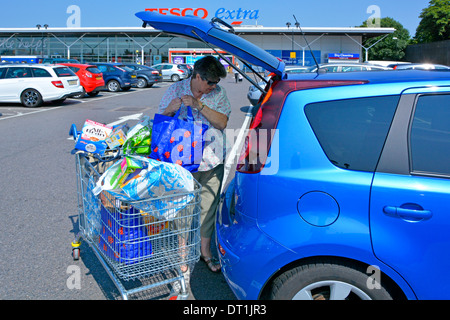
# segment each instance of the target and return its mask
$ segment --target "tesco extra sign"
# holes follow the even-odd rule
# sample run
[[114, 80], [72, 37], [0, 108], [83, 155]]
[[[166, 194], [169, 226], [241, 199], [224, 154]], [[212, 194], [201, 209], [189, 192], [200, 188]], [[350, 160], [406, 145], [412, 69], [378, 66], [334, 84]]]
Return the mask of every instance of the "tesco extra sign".
[[[218, 18], [223, 19], [240, 20], [251, 19], [255, 20], [259, 18], [259, 10], [248, 10], [240, 8], [236, 10], [231, 10], [223, 8], [216, 9], [216, 11], [214, 16]], [[148, 8], [144, 10], [147, 11], [157, 12], [164, 15], [169, 15], [182, 16], [191, 15], [196, 16], [202, 19], [206, 19], [210, 13], [204, 8]]]

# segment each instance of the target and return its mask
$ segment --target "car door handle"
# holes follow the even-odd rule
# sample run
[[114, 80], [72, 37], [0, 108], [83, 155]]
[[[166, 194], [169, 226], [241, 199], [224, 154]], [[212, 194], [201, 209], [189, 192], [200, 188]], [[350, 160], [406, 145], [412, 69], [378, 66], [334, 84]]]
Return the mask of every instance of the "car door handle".
[[405, 219], [426, 220], [431, 218], [432, 216], [432, 212], [428, 210], [420, 209], [411, 209], [399, 207], [390, 206], [386, 206], [383, 208], [383, 212], [387, 215], [394, 217], [402, 218]]

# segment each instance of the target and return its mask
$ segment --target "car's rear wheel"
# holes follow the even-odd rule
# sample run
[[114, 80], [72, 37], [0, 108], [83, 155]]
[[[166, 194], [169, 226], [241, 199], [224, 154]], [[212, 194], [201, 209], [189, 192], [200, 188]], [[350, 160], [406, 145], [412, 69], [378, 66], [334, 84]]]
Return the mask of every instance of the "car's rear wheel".
[[96, 96], [100, 93], [98, 91], [95, 91], [87, 93], [89, 95], [87, 96], [94, 97]]
[[179, 81], [180, 80], [180, 76], [176, 74], [174, 74], [171, 76], [171, 80], [175, 82]]
[[278, 300], [391, 300], [392, 298], [390, 294], [381, 281], [374, 284], [371, 274], [366, 273], [359, 266], [348, 263], [317, 262], [296, 267], [283, 273], [275, 279], [272, 288], [271, 299]]
[[139, 88], [146, 88], [148, 85], [148, 83], [146, 79], [140, 77], [139, 79], [138, 77], [137, 86]]
[[73, 98], [78, 99], [85, 97], [86, 93], [85, 89], [83, 87], [82, 93], [81, 93], [77, 95], [73, 96]]
[[113, 92], [117, 92], [121, 89], [120, 86], [119, 82], [115, 80], [111, 80], [107, 83], [107, 87], [108, 91]]
[[31, 108], [36, 108], [41, 106], [43, 102], [42, 96], [41, 95], [37, 90], [33, 89], [27, 89], [22, 92], [21, 97], [21, 104], [26, 107]]

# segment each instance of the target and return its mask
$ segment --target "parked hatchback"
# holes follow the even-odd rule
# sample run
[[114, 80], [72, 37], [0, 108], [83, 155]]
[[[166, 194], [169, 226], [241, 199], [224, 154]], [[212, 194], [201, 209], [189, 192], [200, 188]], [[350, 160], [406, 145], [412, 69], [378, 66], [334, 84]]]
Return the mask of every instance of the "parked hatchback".
[[79, 78], [81, 84], [83, 88], [83, 92], [79, 95], [74, 98], [82, 98], [87, 94], [91, 97], [98, 95], [99, 91], [105, 89], [105, 83], [103, 79], [103, 76], [101, 72], [96, 66], [85, 64], [63, 63], [60, 64], [70, 68]]
[[187, 67], [181, 65], [169, 63], [160, 63], [162, 64], [157, 64], [152, 66], [152, 68], [154, 68], [159, 71], [162, 74], [163, 80], [170, 80], [175, 82], [189, 77], [189, 72], [187, 68]]
[[125, 66], [133, 70], [137, 73], [137, 81], [136, 86], [139, 88], [143, 88], [152, 87], [154, 84], [162, 81], [162, 76], [160, 72], [154, 68], [148, 66], [137, 64], [130, 63], [126, 63]]
[[118, 63], [90, 63], [96, 66], [102, 72], [104, 81], [105, 81], [106, 89], [111, 92], [117, 92], [121, 90], [126, 91], [130, 90], [132, 86], [137, 84], [137, 73], [133, 70], [122, 64]]
[[194, 18], [170, 17], [142, 11], [136, 15], [158, 30], [179, 35], [181, 29], [185, 36], [199, 37], [213, 47], [221, 48], [252, 64], [259, 65], [274, 74], [266, 86], [265, 96], [253, 118], [236, 170], [236, 176], [223, 195], [223, 204], [217, 218], [217, 245], [223, 273], [233, 292], [240, 299], [408, 299], [450, 299], [450, 276], [448, 272], [450, 261], [448, 256], [450, 219], [449, 211], [450, 185], [450, 72], [410, 71], [284, 74], [284, 63], [217, 24]]
[[45, 102], [63, 102], [66, 98], [75, 96], [80, 94], [83, 89], [78, 78], [74, 72], [67, 67], [58, 65], [28, 64], [6, 64], [0, 66], [0, 102], [8, 102], [21, 103], [23, 106], [32, 108], [39, 107]]

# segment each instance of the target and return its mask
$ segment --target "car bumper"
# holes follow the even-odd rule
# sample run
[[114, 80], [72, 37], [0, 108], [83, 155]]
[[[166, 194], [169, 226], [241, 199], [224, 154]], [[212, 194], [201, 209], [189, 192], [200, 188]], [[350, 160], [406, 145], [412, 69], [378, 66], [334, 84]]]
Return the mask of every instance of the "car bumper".
[[86, 93], [88, 93], [96, 91], [104, 90], [105, 88], [105, 84], [103, 80], [101, 81], [85, 84], [83, 84], [84, 90], [85, 88]]

